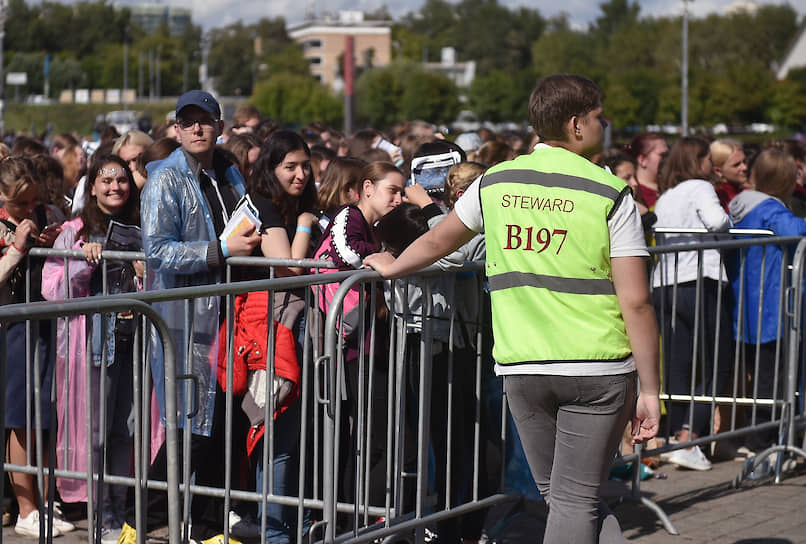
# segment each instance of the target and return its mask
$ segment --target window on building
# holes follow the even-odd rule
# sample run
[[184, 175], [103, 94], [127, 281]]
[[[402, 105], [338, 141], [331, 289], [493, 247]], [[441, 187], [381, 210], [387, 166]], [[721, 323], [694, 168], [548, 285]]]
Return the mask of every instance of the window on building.
[[311, 57], [307, 60], [309, 60], [311, 66], [321, 66], [323, 62], [321, 57]]
[[312, 49], [317, 49], [322, 48], [323, 44], [321, 39], [311, 39], [304, 42], [303, 47], [305, 50]]

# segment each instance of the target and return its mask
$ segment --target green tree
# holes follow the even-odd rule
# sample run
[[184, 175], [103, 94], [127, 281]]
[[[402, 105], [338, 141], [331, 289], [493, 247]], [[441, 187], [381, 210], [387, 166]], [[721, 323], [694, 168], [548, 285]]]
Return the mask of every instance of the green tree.
[[438, 61], [441, 48], [456, 45], [456, 34], [455, 29], [458, 22], [457, 7], [445, 0], [426, 0], [418, 12], [409, 14], [404, 17], [405, 24], [416, 34], [423, 37], [421, 51], [411, 51], [411, 55], [406, 56], [412, 60], [423, 61]]
[[767, 117], [773, 124], [795, 130], [802, 130], [806, 124], [806, 76], [806, 69], [801, 69], [802, 76], [775, 82], [772, 87], [772, 94], [767, 111]]
[[542, 77], [556, 73], [573, 73], [584, 74], [596, 80], [596, 71], [590, 53], [590, 41], [586, 33], [561, 27], [545, 33], [536, 41], [532, 47], [533, 66], [538, 76]]
[[530, 70], [520, 72], [494, 71], [485, 76], [475, 78], [467, 94], [468, 106], [477, 116], [480, 120], [493, 122], [525, 120], [528, 116], [527, 111], [528, 98], [534, 85], [534, 78]]
[[405, 60], [397, 60], [386, 67], [367, 70], [357, 79], [355, 93], [358, 121], [376, 127], [385, 128], [403, 119], [426, 119], [433, 122], [448, 122], [454, 119], [459, 109], [458, 91], [453, 81], [442, 74], [425, 70], [420, 64]]
[[611, 36], [620, 31], [624, 26], [633, 24], [637, 22], [640, 11], [640, 7], [637, 2], [630, 3], [630, 0], [610, 0], [599, 5], [602, 13], [596, 20], [594, 25], [595, 33], [603, 37]]
[[446, 76], [437, 72], [421, 70], [411, 74], [406, 84], [400, 103], [400, 114], [403, 119], [425, 119], [435, 123], [447, 123], [455, 119], [459, 111], [459, 105], [458, 90], [454, 82]]
[[545, 28], [545, 22], [538, 12], [522, 8], [517, 11], [512, 11], [499, 4], [497, 0], [464, 0], [455, 7], [458, 20], [453, 32], [453, 39], [459, 58], [463, 60], [476, 60], [479, 74], [484, 75], [494, 70], [503, 70], [516, 71], [528, 66], [532, 58], [531, 46], [534, 41], [539, 38]]
[[301, 124], [316, 120], [332, 126], [339, 126], [343, 121], [342, 102], [340, 97], [336, 96], [326, 87], [310, 76], [302, 76], [297, 74], [279, 73], [257, 84], [250, 101], [266, 116], [275, 119], [284, 124]]
[[[411, 61], [400, 60], [392, 62], [388, 67], [365, 71], [355, 82], [355, 99], [357, 118], [359, 122], [366, 123], [372, 126], [384, 128], [390, 126], [401, 119], [399, 111], [405, 83], [405, 71], [409, 69], [415, 70], [417, 65]], [[406, 67], [401, 69], [397, 67]]]
[[280, 73], [293, 73], [304, 75], [308, 73], [308, 61], [304, 59], [301, 48], [290, 39], [286, 32], [284, 19], [280, 18], [272, 19], [264, 18], [253, 24], [245, 25], [240, 22], [211, 31], [211, 46], [208, 61], [210, 73], [215, 79], [217, 91], [226, 95], [250, 95], [255, 81]]
[[11, 60], [5, 68], [6, 72], [18, 72], [27, 74], [27, 84], [18, 86], [7, 86], [6, 93], [7, 97], [18, 97], [22, 100], [28, 94], [38, 94], [42, 92], [44, 81], [44, 55], [40, 53], [34, 53], [18, 52], [13, 55]]
[[51, 92], [51, 97], [58, 97], [58, 93], [62, 90], [67, 89], [73, 90], [77, 88], [82, 88], [87, 87], [87, 77], [81, 67], [80, 63], [72, 56], [68, 54], [58, 54], [51, 62], [50, 78]]
[[213, 29], [210, 34], [211, 45], [208, 60], [209, 74], [215, 78], [215, 88], [224, 95], [233, 95], [250, 94], [256, 73], [255, 36], [245, 30], [244, 26], [240, 21], [221, 29]]

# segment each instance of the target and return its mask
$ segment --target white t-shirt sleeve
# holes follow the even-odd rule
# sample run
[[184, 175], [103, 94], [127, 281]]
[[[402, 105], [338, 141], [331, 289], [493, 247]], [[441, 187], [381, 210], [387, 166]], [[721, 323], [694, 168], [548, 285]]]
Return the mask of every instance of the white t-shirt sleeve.
[[481, 176], [471, 184], [457, 201], [455, 205], [454, 210], [461, 222], [470, 230], [476, 232], [483, 232], [484, 226], [480, 197], [480, 184]]
[[640, 215], [632, 195], [627, 193], [622, 198], [608, 223], [610, 234], [610, 258], [617, 257], [639, 256], [644, 257], [649, 255], [647, 249]]
[[696, 207], [697, 214], [705, 227], [712, 232], [722, 232], [728, 230], [731, 226], [730, 217], [726, 214], [717, 194], [712, 185], [706, 181], [700, 181], [694, 188], [694, 194], [693, 203]]

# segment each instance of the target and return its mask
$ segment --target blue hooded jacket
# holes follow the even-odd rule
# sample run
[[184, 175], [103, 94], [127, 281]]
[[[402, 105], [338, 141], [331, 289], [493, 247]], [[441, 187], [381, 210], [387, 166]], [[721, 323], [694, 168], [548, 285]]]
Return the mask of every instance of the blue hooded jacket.
[[[735, 338], [739, 341], [752, 344], [758, 342], [765, 343], [775, 341], [779, 336], [778, 326], [780, 311], [783, 249], [778, 245], [760, 245], [746, 248], [746, 258], [743, 289], [740, 290], [741, 272], [740, 252], [736, 250], [727, 261], [729, 274], [734, 297], [733, 320]], [[745, 190], [734, 198], [728, 206], [736, 228], [770, 229], [778, 236], [791, 236], [806, 235], [806, 221], [796, 216], [778, 198], [753, 190]], [[763, 284], [761, 330], [758, 329], [759, 300]], [[784, 270], [783, 282], [788, 285], [788, 271]], [[787, 261], [791, 260], [793, 248], [788, 247]], [[740, 295], [743, 303], [741, 317], [738, 310]], [[764, 259], [764, 278], [760, 278]]]

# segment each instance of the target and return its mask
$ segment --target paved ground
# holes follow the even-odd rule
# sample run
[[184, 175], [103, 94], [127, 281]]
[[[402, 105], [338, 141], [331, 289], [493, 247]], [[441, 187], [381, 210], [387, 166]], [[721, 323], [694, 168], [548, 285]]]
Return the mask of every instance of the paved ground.
[[[723, 461], [714, 464], [713, 471], [697, 472], [679, 469], [667, 464], [660, 467], [657, 471], [666, 475], [665, 479], [652, 479], [642, 482], [642, 491], [646, 497], [656, 502], [668, 515], [680, 534], [676, 536], [669, 535], [651, 511], [630, 501], [623, 501], [619, 504], [615, 497], [628, 494], [626, 483], [610, 482], [606, 490], [629, 543], [674, 544], [712, 543], [717, 544], [806, 544], [806, 462], [801, 461], [794, 471], [787, 474], [778, 486], [768, 482], [746, 482], [737, 489], [730, 485], [741, 469], [741, 462]], [[541, 507], [533, 504], [528, 506], [511, 526], [512, 530], [503, 532], [494, 540], [500, 544], [535, 541], [535, 528], [540, 526]], [[54, 540], [60, 544], [70, 544], [89, 541], [85, 524], [78, 521], [79, 530]], [[8, 527], [3, 529], [3, 542], [35, 542], [18, 536]]]
[[768, 482], [745, 482], [737, 489], [730, 485], [741, 469], [741, 462], [725, 461], [714, 464], [712, 471], [696, 472], [664, 465], [658, 470], [667, 475], [666, 479], [653, 479], [642, 482], [641, 488], [646, 497], [656, 502], [668, 515], [680, 534], [676, 536], [669, 535], [648, 508], [629, 502], [616, 506], [615, 511], [628, 542], [660, 544], [670, 543], [757, 544], [787, 544], [806, 543], [806, 465], [802, 461], [793, 472], [785, 474], [778, 486]]

